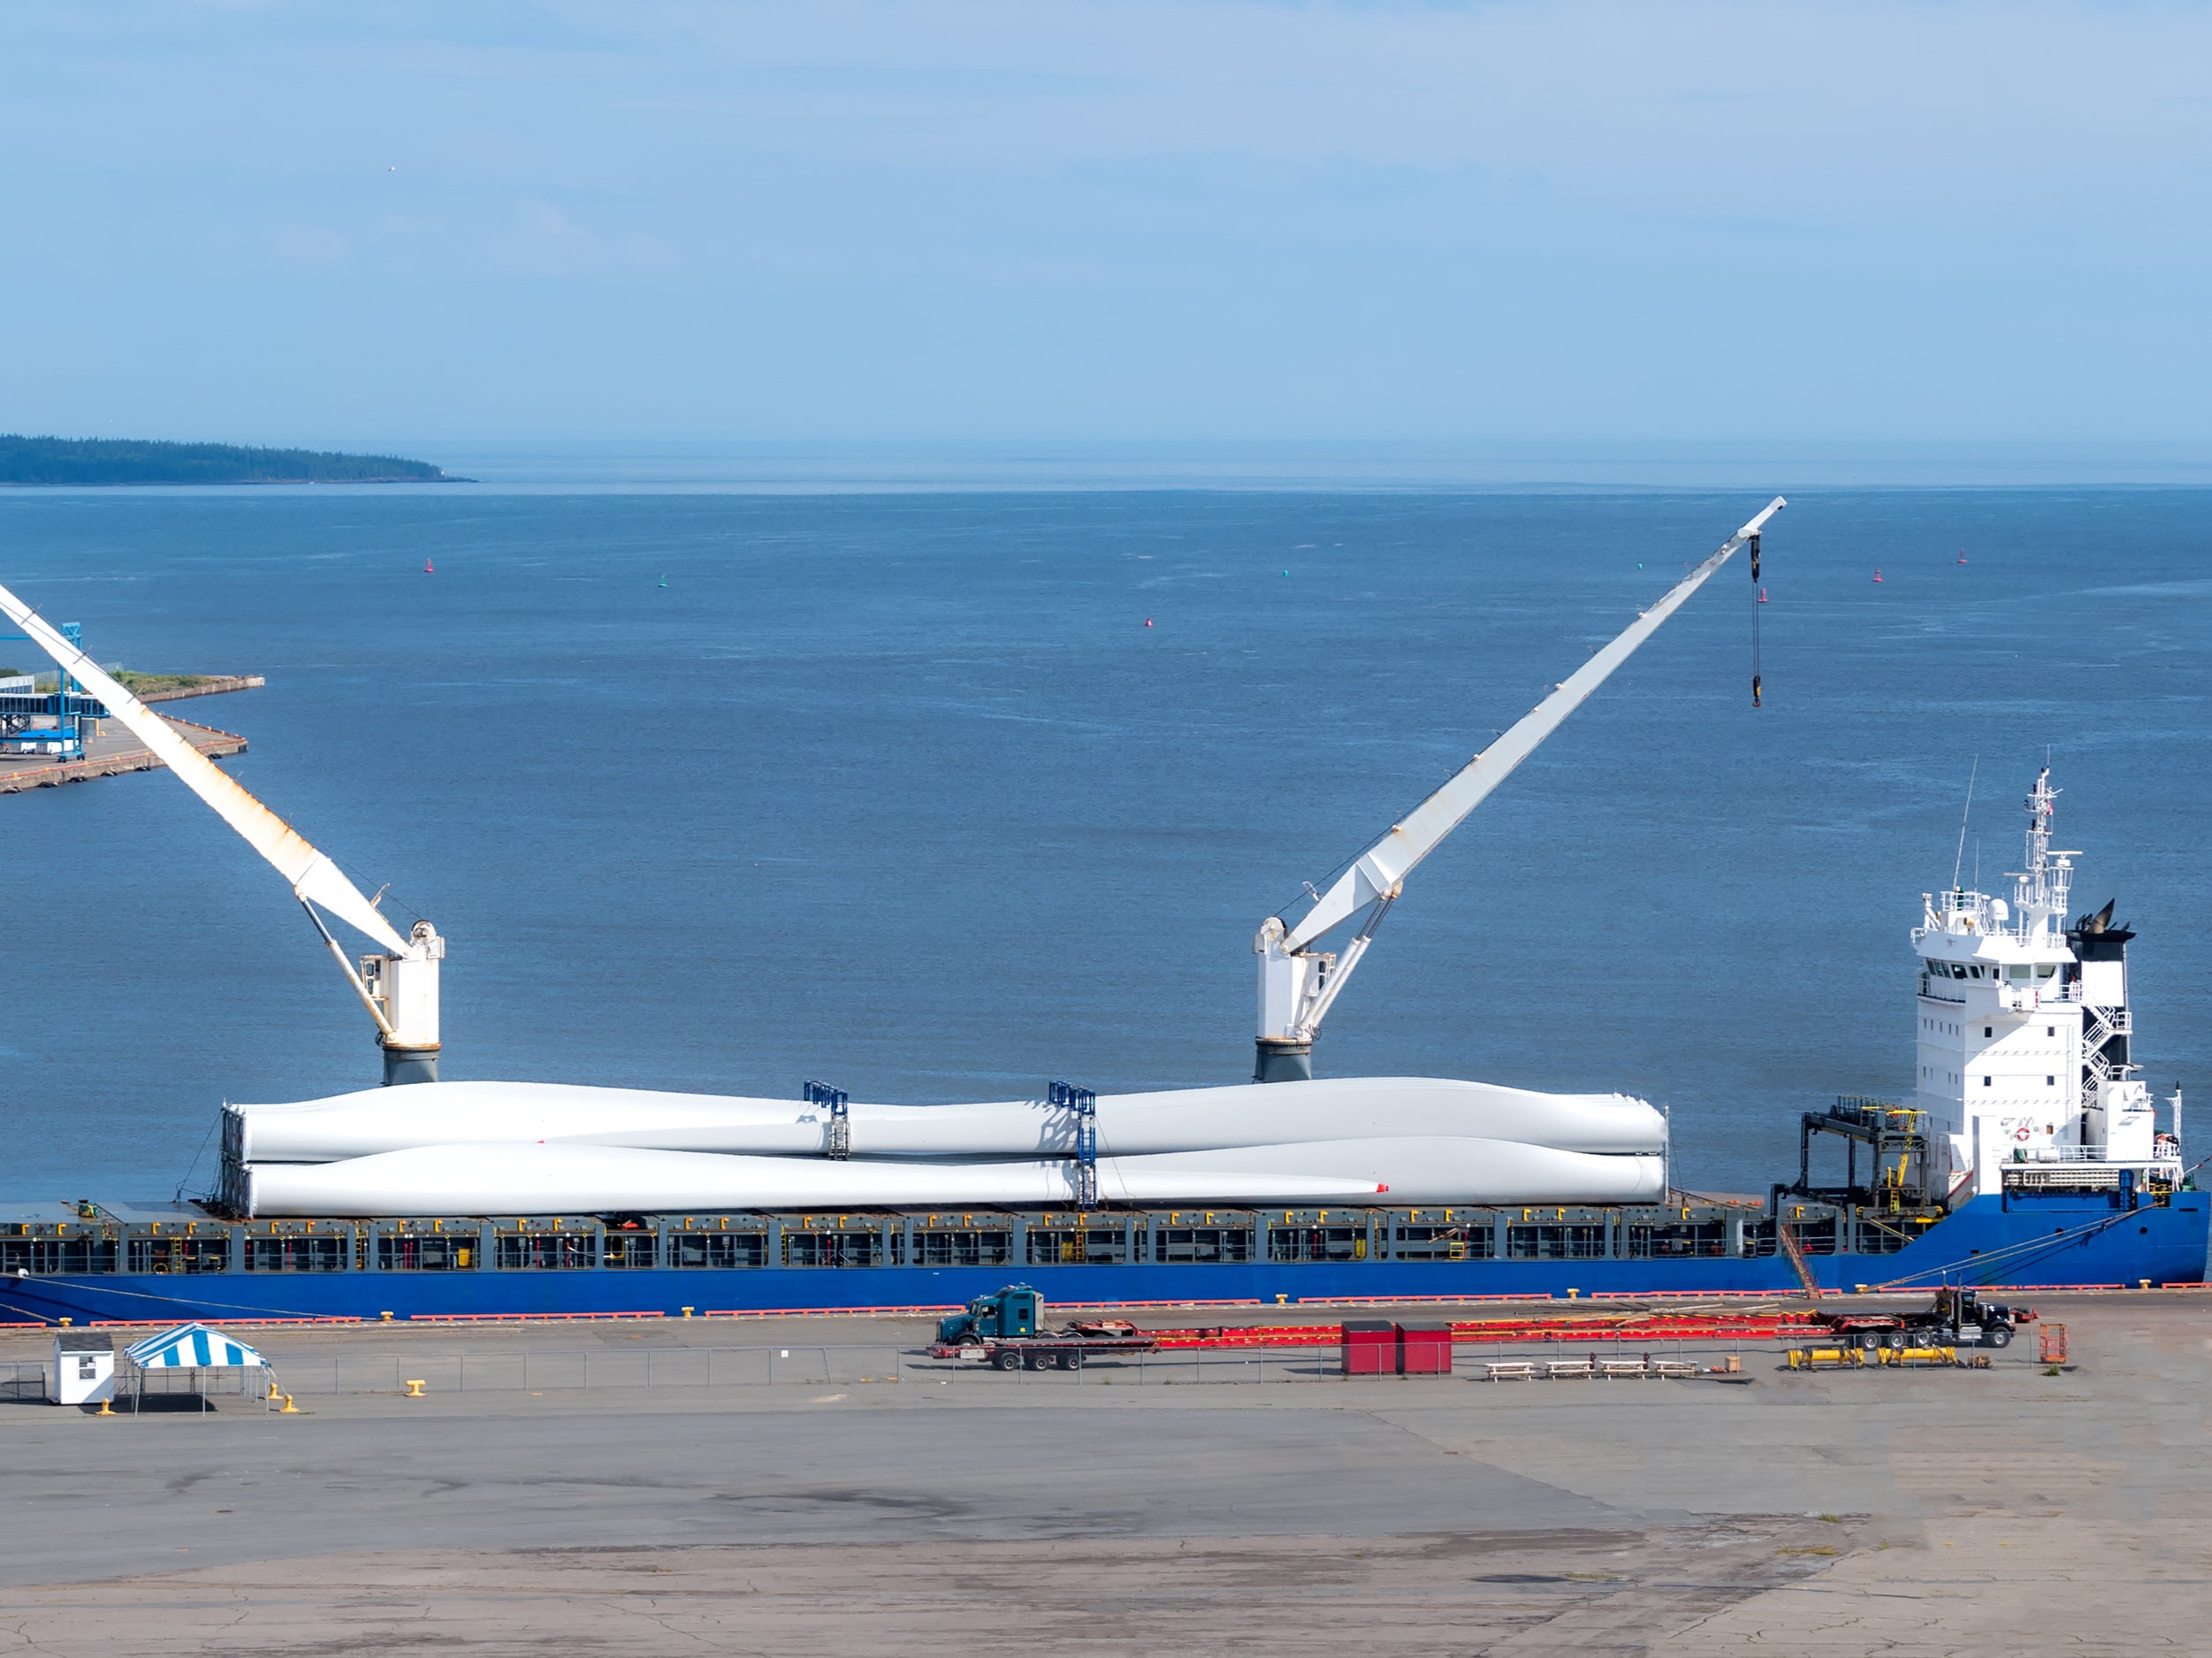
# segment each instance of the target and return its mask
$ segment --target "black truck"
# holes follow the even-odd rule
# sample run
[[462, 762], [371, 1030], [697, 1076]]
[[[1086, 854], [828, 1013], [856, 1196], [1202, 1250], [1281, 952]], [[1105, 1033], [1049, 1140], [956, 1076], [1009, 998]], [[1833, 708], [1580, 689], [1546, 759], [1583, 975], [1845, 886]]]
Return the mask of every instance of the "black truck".
[[2033, 1308], [1983, 1302], [1975, 1289], [1946, 1287], [1938, 1291], [1929, 1307], [1902, 1312], [1866, 1311], [1817, 1312], [1812, 1316], [1846, 1344], [1869, 1349], [1979, 1345], [1999, 1349], [2010, 1345], [2017, 1326], [2035, 1320], [2039, 1316]]

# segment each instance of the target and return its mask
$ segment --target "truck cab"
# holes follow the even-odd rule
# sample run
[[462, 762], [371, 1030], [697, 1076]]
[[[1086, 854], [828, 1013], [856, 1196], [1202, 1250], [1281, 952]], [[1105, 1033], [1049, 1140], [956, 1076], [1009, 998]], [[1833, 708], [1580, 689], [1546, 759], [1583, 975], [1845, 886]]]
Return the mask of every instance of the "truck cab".
[[942, 1344], [972, 1346], [1004, 1339], [1034, 1337], [1040, 1333], [1041, 1295], [1027, 1285], [1014, 1285], [972, 1301], [965, 1310], [942, 1318], [938, 1327], [938, 1341]]
[[1937, 1292], [1931, 1321], [1956, 1339], [1975, 1340], [1995, 1348], [2009, 1345], [2018, 1324], [2034, 1321], [2037, 1316], [2033, 1309], [1981, 1302], [1975, 1289], [1964, 1287], [1954, 1289], [1947, 1287]]

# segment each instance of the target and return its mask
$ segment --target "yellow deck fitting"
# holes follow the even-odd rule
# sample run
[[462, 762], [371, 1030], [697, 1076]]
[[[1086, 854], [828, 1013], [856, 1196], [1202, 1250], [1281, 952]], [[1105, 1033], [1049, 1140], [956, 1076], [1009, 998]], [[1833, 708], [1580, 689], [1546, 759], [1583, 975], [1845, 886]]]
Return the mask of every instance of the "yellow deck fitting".
[[425, 1396], [426, 1379], [421, 1379], [405, 1380], [403, 1385], [407, 1390], [406, 1396], [411, 1398], [421, 1398]]

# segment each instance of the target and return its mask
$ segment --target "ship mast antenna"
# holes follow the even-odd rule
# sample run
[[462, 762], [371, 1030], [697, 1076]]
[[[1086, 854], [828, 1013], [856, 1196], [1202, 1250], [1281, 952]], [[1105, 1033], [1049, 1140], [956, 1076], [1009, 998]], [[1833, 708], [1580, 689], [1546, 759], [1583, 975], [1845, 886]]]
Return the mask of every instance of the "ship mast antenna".
[[1963, 867], [1964, 850], [1969, 824], [1975, 779], [1978, 773], [1978, 754], [1970, 768], [1970, 779], [1964, 808], [1954, 869], [1953, 890], [1957, 890], [1960, 873]]

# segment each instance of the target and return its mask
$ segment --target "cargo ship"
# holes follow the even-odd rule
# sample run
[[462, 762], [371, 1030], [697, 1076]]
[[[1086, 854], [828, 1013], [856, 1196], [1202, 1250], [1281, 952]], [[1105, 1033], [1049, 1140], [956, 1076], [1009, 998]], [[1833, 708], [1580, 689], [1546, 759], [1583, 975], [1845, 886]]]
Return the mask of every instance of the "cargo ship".
[[[198, 1201], [135, 1206], [82, 1201], [0, 1208], [0, 1321], [85, 1324], [720, 1315], [957, 1308], [1018, 1276], [1057, 1304], [1187, 1306], [1793, 1294], [1957, 1286], [2125, 1287], [2203, 1282], [2212, 1219], [2183, 1161], [2178, 1085], [2164, 1127], [2133, 1056], [2124, 928], [2104, 909], [2071, 914], [2075, 858], [2050, 844], [2056, 796], [2047, 768], [2028, 792], [2025, 858], [2009, 898], [1962, 887], [1923, 894], [1911, 940], [1918, 1075], [1910, 1102], [1847, 1096], [1801, 1117], [1797, 1173], [1759, 1196], [1693, 1196], [1674, 1176], [1666, 1117], [1627, 1094], [1545, 1094], [1447, 1078], [1316, 1078], [1311, 1056], [1320, 1026], [1413, 867], [1706, 578], [1758, 536], [1778, 500], [1340, 873], [1293, 921], [1270, 916], [1256, 935], [1260, 1025], [1250, 1084], [1117, 1096], [1056, 1081], [1031, 1099], [938, 1106], [868, 1104], [817, 1081], [782, 1101], [523, 1082], [439, 1081], [436, 988], [446, 943], [424, 920], [403, 934], [293, 829], [188, 747], [165, 760], [287, 878], [380, 1029], [384, 1086], [293, 1104], [225, 1106], [217, 1186]], [[5, 608], [113, 718], [159, 722], [4, 588]], [[387, 946], [348, 963], [325, 912]], [[1313, 947], [1326, 933], [1357, 924], [1340, 953]]]

